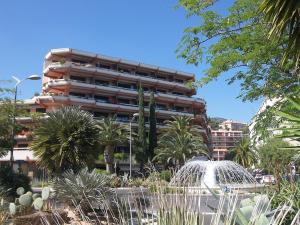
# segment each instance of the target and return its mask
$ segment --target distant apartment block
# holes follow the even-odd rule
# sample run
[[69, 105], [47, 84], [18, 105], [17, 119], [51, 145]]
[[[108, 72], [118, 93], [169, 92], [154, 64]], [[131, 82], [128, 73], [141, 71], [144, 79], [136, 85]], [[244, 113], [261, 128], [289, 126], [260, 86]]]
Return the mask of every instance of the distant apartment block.
[[225, 154], [232, 148], [245, 136], [244, 131], [247, 127], [247, 124], [231, 120], [226, 120], [220, 124], [220, 129], [211, 131], [212, 144], [213, 148], [213, 156], [214, 160], [224, 160]]
[[[145, 101], [145, 114], [146, 128], [148, 124], [149, 109], [148, 108], [150, 93], [154, 91], [156, 103], [156, 112], [158, 128], [163, 127], [165, 121], [176, 115], [188, 116], [193, 118], [193, 123], [198, 126], [199, 135], [203, 137], [204, 141], [209, 144], [210, 140], [210, 133], [207, 126], [206, 103], [203, 99], [193, 97], [196, 93], [195, 89], [190, 87], [186, 84], [195, 80], [194, 74], [184, 72], [127, 60], [119, 58], [115, 58], [68, 48], [61, 49], [53, 49], [46, 55], [43, 70], [43, 82], [41, 95], [25, 101], [31, 112], [35, 112], [46, 113], [68, 105], [80, 105], [84, 111], [86, 110], [93, 114], [96, 119], [114, 115], [119, 123], [128, 123], [131, 119], [133, 114], [138, 112], [138, 87], [140, 83], [144, 89]], [[23, 159], [25, 162], [27, 158], [33, 157], [30, 151], [28, 134], [30, 134], [31, 130], [25, 130], [21, 133], [16, 135], [17, 140], [15, 158], [17, 159], [19, 153], [28, 157]], [[30, 123], [32, 118], [18, 118], [19, 123]], [[120, 146], [117, 151], [128, 153], [129, 148]], [[8, 155], [5, 159], [9, 159]]]

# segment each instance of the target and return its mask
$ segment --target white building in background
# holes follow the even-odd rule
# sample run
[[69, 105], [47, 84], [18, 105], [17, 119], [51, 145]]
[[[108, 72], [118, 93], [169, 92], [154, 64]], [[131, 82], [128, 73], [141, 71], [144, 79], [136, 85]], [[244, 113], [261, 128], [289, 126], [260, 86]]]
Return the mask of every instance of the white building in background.
[[[257, 122], [256, 120], [256, 116], [254, 116], [252, 121], [249, 127], [249, 131], [250, 139], [252, 143], [255, 147], [258, 147], [264, 143], [264, 141], [259, 139], [261, 138], [255, 134], [255, 130], [254, 129]], [[269, 107], [276, 107], [276, 104], [284, 100], [281, 98], [278, 98], [274, 99], [265, 99], [265, 101], [264, 101], [256, 114], [257, 115], [263, 112]], [[274, 136], [274, 135], [278, 135], [280, 134], [280, 130], [275, 129], [266, 127], [266, 129], [268, 129], [270, 133], [270, 138]], [[295, 146], [300, 144], [299, 142], [290, 140], [291, 139], [283, 139], [292, 145]]]

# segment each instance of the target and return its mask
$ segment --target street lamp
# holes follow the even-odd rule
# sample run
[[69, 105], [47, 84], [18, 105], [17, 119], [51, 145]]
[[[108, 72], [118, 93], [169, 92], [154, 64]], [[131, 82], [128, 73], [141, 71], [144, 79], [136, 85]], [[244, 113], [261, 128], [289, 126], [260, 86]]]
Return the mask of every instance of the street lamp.
[[132, 123], [136, 117], [140, 116], [139, 115], [138, 113], [134, 113], [132, 118], [129, 123], [130, 127], [130, 172], [129, 177], [131, 180], [132, 174]]
[[12, 117], [13, 117], [11, 140], [11, 148], [10, 152], [11, 152], [10, 158], [11, 168], [13, 168], [14, 156], [13, 158], [14, 144], [15, 128], [16, 118], [15, 111], [16, 113], [17, 95], [17, 91], [18, 87], [23, 81], [28, 80], [39, 80], [42, 78], [38, 75], [31, 75], [26, 78], [22, 80], [14, 76], [11, 77], [16, 81], [14, 92], [14, 100]]

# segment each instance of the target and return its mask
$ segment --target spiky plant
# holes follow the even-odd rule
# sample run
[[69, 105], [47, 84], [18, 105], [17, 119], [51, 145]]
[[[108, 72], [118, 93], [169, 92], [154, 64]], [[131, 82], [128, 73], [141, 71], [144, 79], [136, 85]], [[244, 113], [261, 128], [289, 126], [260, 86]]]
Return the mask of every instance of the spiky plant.
[[119, 145], [123, 144], [127, 144], [128, 132], [128, 131], [127, 127], [123, 125], [118, 123], [115, 118], [116, 117], [107, 117], [102, 120], [98, 125], [99, 131], [99, 139], [102, 145], [105, 147], [104, 152], [104, 160], [106, 164], [106, 168], [107, 172], [112, 173], [114, 172], [113, 163], [114, 165], [114, 148]]
[[89, 173], [88, 168], [84, 168], [76, 174], [71, 170], [66, 171], [63, 175], [54, 182], [54, 189], [57, 195], [58, 200], [65, 203], [69, 204], [71, 207], [80, 206], [82, 210], [87, 210], [93, 208], [98, 208], [113, 194], [112, 190], [108, 187], [110, 180], [110, 178], [103, 174], [97, 173], [95, 169], [90, 172]]
[[300, 149], [300, 97], [295, 97], [293, 98], [287, 98], [288, 105], [283, 108], [280, 110], [276, 111], [276, 114], [282, 118], [283, 122], [283, 123], [279, 129], [281, 132], [281, 134], [276, 136], [282, 138], [287, 138], [299, 144], [295, 146], [292, 146], [292, 148], [296, 148]]
[[89, 113], [80, 109], [80, 107], [74, 106], [61, 107], [56, 111], [48, 113], [48, 118], [40, 122], [39, 126], [35, 130], [33, 136], [33, 140], [31, 148], [38, 159], [38, 163], [52, 172], [59, 174], [64, 171], [70, 169], [77, 171], [81, 168], [93, 165], [95, 159], [99, 153], [99, 129], [93, 119], [93, 116]]

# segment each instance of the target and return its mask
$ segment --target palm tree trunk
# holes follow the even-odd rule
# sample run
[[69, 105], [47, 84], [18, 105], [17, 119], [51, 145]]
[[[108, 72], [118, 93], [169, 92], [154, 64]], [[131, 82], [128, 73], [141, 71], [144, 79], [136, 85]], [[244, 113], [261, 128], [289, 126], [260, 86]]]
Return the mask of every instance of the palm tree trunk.
[[113, 172], [114, 174], [114, 167], [113, 165], [114, 161], [114, 157], [113, 153], [114, 149], [113, 146], [109, 145], [108, 144], [105, 148], [104, 153], [104, 158], [106, 165], [106, 171], [112, 174]]

